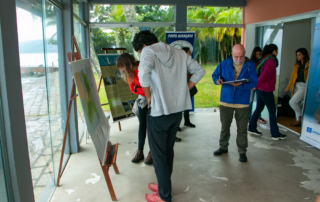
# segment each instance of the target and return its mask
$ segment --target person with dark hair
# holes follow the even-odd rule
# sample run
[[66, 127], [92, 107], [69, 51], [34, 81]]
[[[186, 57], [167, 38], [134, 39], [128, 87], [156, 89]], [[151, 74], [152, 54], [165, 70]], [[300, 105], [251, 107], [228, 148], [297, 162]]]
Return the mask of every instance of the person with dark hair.
[[288, 85], [285, 91], [287, 94], [291, 89], [291, 94], [292, 98], [291, 98], [289, 103], [291, 107], [295, 112], [296, 116], [296, 122], [290, 125], [295, 126], [301, 126], [301, 122], [302, 110], [301, 103], [304, 99], [304, 95], [306, 87], [306, 83], [309, 69], [309, 55], [307, 49], [303, 48], [299, 48], [295, 53], [296, 53], [296, 60], [290, 80]]
[[255, 47], [252, 52], [250, 59], [251, 60], [255, 63], [261, 58], [262, 53], [262, 49], [259, 47]]
[[[262, 54], [262, 49], [259, 47], [255, 47], [252, 52], [250, 59], [252, 61], [255, 63], [259, 60]], [[255, 96], [255, 90], [251, 90], [250, 100], [249, 111], [249, 123], [252, 115], [252, 108], [253, 100]], [[266, 124], [266, 122], [261, 116], [261, 115], [260, 113], [258, 120], [258, 122], [265, 124]]]
[[[137, 107], [137, 115], [139, 120], [138, 143], [138, 149], [135, 154], [132, 160], [133, 163], [138, 163], [142, 160], [144, 160], [144, 155], [143, 151], [145, 143], [146, 136], [147, 130], [147, 114], [148, 110], [147, 106], [147, 101], [144, 93], [139, 81], [138, 74], [138, 70], [139, 62], [137, 62], [133, 56], [127, 53], [123, 53], [118, 57], [116, 61], [116, 65], [121, 71], [121, 77], [124, 81], [128, 83], [130, 88], [131, 92], [139, 95], [139, 96], [135, 103]], [[149, 151], [148, 155], [144, 163], [150, 166], [153, 162], [151, 154], [151, 151]]]
[[141, 53], [142, 49], [146, 46], [153, 45], [151, 44], [158, 43], [158, 40], [156, 36], [148, 30], [144, 30], [146, 31], [140, 31], [139, 33], [135, 34], [134, 38], [132, 42], [133, 47], [135, 50], [136, 51]]
[[[174, 148], [175, 139], [182, 117], [182, 111], [192, 109], [189, 90], [204, 76], [205, 70], [194, 60], [187, 54], [183, 50], [179, 50], [167, 44], [154, 40], [155, 35], [148, 31], [143, 31], [135, 35], [133, 42], [135, 50], [141, 53], [139, 69], [139, 80], [145, 94], [149, 108], [148, 115], [148, 123], [147, 128], [149, 145], [152, 153], [153, 163], [158, 183], [150, 183], [147, 188], [157, 193], [151, 194], [146, 194], [145, 199], [149, 202], [163, 202], [161, 201], [171, 202], [171, 192], [172, 188], [171, 183], [171, 177], [173, 169]], [[187, 84], [187, 71], [193, 74]]]
[[[184, 121], [185, 119], [184, 125], [187, 126], [192, 127], [192, 128], [196, 127], [195, 125], [190, 122], [189, 110], [185, 110], [184, 113]], [[195, 85], [190, 91], [190, 94], [191, 100], [197, 92], [197, 89]], [[191, 52], [189, 47], [182, 47], [181, 49], [185, 51], [188, 55], [192, 56], [192, 52]], [[189, 81], [192, 75], [188, 71], [187, 78], [187, 82]], [[181, 131], [181, 128], [179, 127], [178, 131]]]
[[[221, 129], [219, 143], [219, 150], [214, 151], [213, 155], [221, 155], [224, 153], [228, 153], [229, 140], [231, 135], [230, 133], [230, 129], [233, 118], [235, 116], [237, 127], [237, 137], [236, 141], [238, 149], [240, 162], [247, 162], [247, 158], [246, 154], [248, 145], [247, 130], [249, 111], [250, 93], [257, 83], [257, 75], [255, 66], [252, 61], [245, 57], [245, 50], [244, 46], [240, 44], [236, 44], [232, 50], [232, 57], [225, 60], [220, 63], [215, 70], [212, 75], [213, 82], [217, 85], [222, 85], [220, 99], [220, 113]], [[240, 80], [241, 79], [248, 79], [248, 82], [240, 83], [242, 82], [237, 83], [223, 84], [224, 81]]]
[[276, 106], [273, 91], [275, 90], [276, 78], [276, 69], [278, 65], [278, 61], [276, 57], [278, 54], [278, 48], [275, 44], [271, 44], [265, 46], [263, 50], [262, 59], [257, 62], [256, 65], [258, 77], [258, 82], [256, 86], [257, 102], [256, 110], [254, 112], [250, 121], [248, 129], [248, 134], [261, 135], [263, 134], [257, 130], [257, 120], [263, 109], [266, 105], [269, 112], [269, 119], [271, 131], [271, 139], [274, 140], [286, 139], [286, 135], [281, 134], [278, 127], [277, 123], [276, 112]]

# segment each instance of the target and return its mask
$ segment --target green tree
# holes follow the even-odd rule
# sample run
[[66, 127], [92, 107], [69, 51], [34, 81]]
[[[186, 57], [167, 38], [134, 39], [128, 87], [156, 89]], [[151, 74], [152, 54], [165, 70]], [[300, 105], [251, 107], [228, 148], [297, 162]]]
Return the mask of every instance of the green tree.
[[[242, 9], [240, 8], [231, 8], [229, 9], [224, 11], [218, 14], [216, 19], [215, 22], [217, 24], [241, 24], [242, 22]], [[223, 28], [222, 30], [221, 28], [221, 32], [230, 36], [231, 36], [231, 49], [233, 46], [234, 42], [234, 38], [235, 36], [240, 37], [241, 35], [241, 28]]]
[[[225, 7], [188, 7], [187, 16], [187, 21], [193, 23], [214, 23], [219, 13], [229, 8]], [[196, 36], [199, 42], [199, 63], [202, 64], [202, 49], [203, 51], [202, 45], [202, 41], [205, 41], [205, 38], [208, 37], [212, 40], [214, 39], [216, 32], [214, 28], [204, 27], [192, 27], [191, 30], [196, 32]]]

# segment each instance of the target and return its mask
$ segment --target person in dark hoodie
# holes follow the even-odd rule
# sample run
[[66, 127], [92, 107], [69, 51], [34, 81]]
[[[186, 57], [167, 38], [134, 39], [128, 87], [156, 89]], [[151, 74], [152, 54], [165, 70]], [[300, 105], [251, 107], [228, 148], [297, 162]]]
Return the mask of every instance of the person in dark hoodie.
[[[158, 184], [154, 183], [149, 183], [148, 188], [157, 193], [151, 194], [146, 194], [145, 199], [149, 202], [163, 202], [161, 201], [171, 202], [171, 176], [173, 169], [173, 161], [174, 153], [173, 148], [178, 128], [182, 118], [182, 111], [192, 108], [189, 90], [204, 76], [205, 70], [198, 63], [182, 50], [179, 50], [167, 44], [158, 41], [155, 35], [149, 31], [141, 31], [135, 35], [132, 43], [135, 50], [141, 53], [138, 77], [148, 103], [149, 110], [147, 120], [147, 129], [148, 139]], [[193, 74], [187, 84], [187, 71]]]
[[[257, 78], [256, 67], [252, 61], [245, 57], [245, 50], [242, 44], [236, 44], [232, 50], [232, 57], [221, 62], [212, 75], [213, 82], [217, 85], [222, 85], [220, 99], [220, 110], [221, 130], [219, 143], [220, 145], [219, 149], [214, 152], [214, 155], [221, 155], [228, 152], [228, 148], [230, 136], [230, 128], [235, 112], [235, 117], [237, 124], [237, 143], [239, 155], [239, 162], [247, 162], [247, 158], [246, 153], [248, 145], [247, 134], [247, 126], [249, 115], [249, 106], [251, 89], [255, 87], [257, 83]], [[242, 82], [237, 83], [223, 84], [224, 81], [240, 80], [241, 79], [248, 79], [250, 82], [240, 83]]]
[[261, 135], [263, 134], [257, 130], [257, 122], [259, 115], [262, 111], [265, 105], [267, 107], [269, 114], [269, 118], [271, 134], [271, 139], [274, 140], [286, 139], [286, 135], [284, 135], [279, 132], [279, 128], [277, 124], [276, 111], [276, 106], [273, 91], [275, 90], [276, 78], [276, 69], [278, 65], [277, 55], [278, 53], [278, 48], [275, 44], [271, 44], [264, 47], [262, 55], [262, 59], [257, 62], [256, 65], [258, 76], [258, 82], [256, 86], [257, 101], [257, 105], [255, 110], [251, 118], [248, 129], [248, 134]]

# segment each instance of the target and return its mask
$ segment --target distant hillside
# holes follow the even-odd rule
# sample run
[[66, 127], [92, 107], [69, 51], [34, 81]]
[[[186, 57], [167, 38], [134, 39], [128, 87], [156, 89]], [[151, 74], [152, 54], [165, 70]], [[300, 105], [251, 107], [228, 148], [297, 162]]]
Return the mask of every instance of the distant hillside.
[[[43, 53], [44, 51], [43, 40], [33, 40], [31, 41], [24, 41], [19, 43], [19, 50], [21, 54], [32, 53]], [[58, 49], [57, 45], [49, 44], [47, 46], [47, 53], [55, 53], [58, 51], [57, 47]]]

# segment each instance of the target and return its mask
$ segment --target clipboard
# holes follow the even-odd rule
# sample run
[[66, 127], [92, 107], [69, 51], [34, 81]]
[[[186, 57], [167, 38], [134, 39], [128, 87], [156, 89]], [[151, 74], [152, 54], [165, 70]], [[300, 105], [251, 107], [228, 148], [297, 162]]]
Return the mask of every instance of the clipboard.
[[240, 83], [240, 82], [244, 83], [248, 83], [249, 81], [249, 79], [240, 79], [240, 80], [226, 81], [221, 84], [225, 84], [236, 83]]

